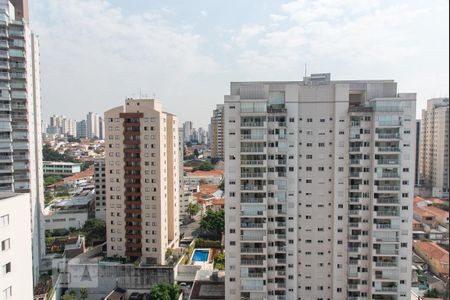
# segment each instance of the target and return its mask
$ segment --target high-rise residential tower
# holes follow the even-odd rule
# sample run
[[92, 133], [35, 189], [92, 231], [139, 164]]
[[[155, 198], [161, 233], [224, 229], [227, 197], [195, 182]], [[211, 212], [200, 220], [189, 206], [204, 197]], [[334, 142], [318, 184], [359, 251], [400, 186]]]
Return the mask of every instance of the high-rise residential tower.
[[391, 80], [368, 80], [330, 81], [330, 74], [316, 74], [299, 81], [277, 82], [232, 82], [230, 96], [225, 96], [225, 187], [226, 299], [409, 299], [411, 279], [412, 203], [414, 184], [415, 122], [415, 94], [397, 94], [397, 84]]
[[107, 249], [108, 256], [114, 256], [125, 257], [131, 260], [140, 258], [143, 262], [153, 264], [165, 264], [165, 253], [168, 248], [178, 247], [179, 241], [179, 177], [180, 167], [179, 162], [178, 121], [175, 115], [162, 111], [161, 103], [157, 100], [133, 99], [127, 99], [124, 106], [120, 106], [105, 112], [105, 125], [106, 129], [105, 148], [106, 199]]
[[87, 115], [86, 122], [87, 138], [91, 139], [94, 138], [99, 138], [100, 136], [100, 118], [98, 114], [93, 112], [89, 112]]
[[217, 159], [223, 160], [224, 156], [224, 105], [219, 103], [213, 111], [213, 115], [211, 118], [211, 134], [210, 132], [211, 139], [210, 143], [211, 147], [211, 157]]
[[437, 197], [448, 197], [449, 193], [449, 98], [435, 98], [428, 100], [426, 109], [422, 110], [421, 130], [420, 139], [421, 140], [420, 153], [419, 172], [420, 180], [423, 186], [430, 188], [432, 196]]
[[86, 120], [82, 120], [77, 122], [76, 123], [76, 137], [79, 138], [87, 138], [87, 127]]
[[188, 142], [190, 142], [192, 137], [193, 131], [193, 124], [191, 121], [187, 121], [183, 123], [183, 138], [185, 143]]
[[105, 158], [99, 158], [94, 161], [94, 169], [95, 191], [95, 218], [97, 219], [106, 220], [106, 195], [105, 162]]
[[39, 266], [41, 258], [45, 250], [42, 212], [44, 199], [43, 192], [41, 117], [39, 55], [39, 47], [37, 37], [31, 30], [28, 23], [28, 16], [27, 1], [14, 1], [0, 0], [0, 139], [0, 166], [1, 170], [0, 181], [0, 190], [21, 193], [29, 193], [31, 210], [31, 229], [33, 240], [33, 274], [35, 283], [39, 276]]

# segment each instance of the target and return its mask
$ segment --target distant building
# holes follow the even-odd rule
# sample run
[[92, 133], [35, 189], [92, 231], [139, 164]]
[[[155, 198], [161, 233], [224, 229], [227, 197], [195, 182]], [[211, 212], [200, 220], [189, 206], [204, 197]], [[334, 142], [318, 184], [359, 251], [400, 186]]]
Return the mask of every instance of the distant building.
[[187, 185], [198, 185], [202, 183], [219, 185], [223, 178], [223, 175], [224, 171], [222, 170], [213, 170], [209, 171], [199, 171], [191, 172], [187, 173], [184, 177], [184, 183]]
[[18, 194], [7, 192], [0, 192], [0, 242], [1, 246], [0, 253], [0, 266], [2, 267], [0, 279], [0, 283], [1, 299], [33, 299], [33, 277], [32, 244], [30, 206], [30, 195], [25, 193], [23, 194]]
[[420, 137], [421, 145], [420, 149], [419, 176], [421, 181], [424, 186], [429, 188], [433, 197], [448, 197], [449, 187], [449, 98], [435, 98], [428, 100], [426, 109], [422, 110], [421, 131]]
[[415, 163], [415, 178], [414, 182], [415, 186], [418, 186], [420, 183], [420, 174], [419, 170], [420, 158], [420, 140], [421, 126], [421, 122], [420, 120], [416, 120], [416, 144]]
[[100, 137], [100, 117], [97, 113], [91, 112], [90, 111], [87, 115], [86, 121], [87, 127], [87, 138], [91, 139]]
[[193, 130], [193, 124], [191, 121], [187, 121], [183, 123], [183, 137], [184, 143], [190, 142], [192, 138]]
[[82, 120], [78, 122], [76, 122], [76, 133], [77, 131], [76, 137], [82, 139], [88, 138], [87, 137], [87, 125], [86, 120]]
[[105, 163], [105, 159], [96, 159], [94, 163], [94, 169], [95, 191], [95, 218], [100, 219], [106, 221], [106, 188]]
[[220, 300], [225, 299], [225, 272], [216, 270], [212, 271], [206, 270], [198, 270], [195, 277], [188, 300]]
[[64, 175], [68, 176], [73, 175], [80, 172], [81, 170], [81, 164], [79, 163], [66, 162], [44, 161], [43, 164], [44, 175]]
[[210, 142], [211, 150], [211, 157], [217, 159], [223, 160], [224, 156], [224, 106], [223, 104], [217, 105], [216, 109], [213, 111], [213, 115], [211, 119], [211, 135], [210, 133], [211, 138]]

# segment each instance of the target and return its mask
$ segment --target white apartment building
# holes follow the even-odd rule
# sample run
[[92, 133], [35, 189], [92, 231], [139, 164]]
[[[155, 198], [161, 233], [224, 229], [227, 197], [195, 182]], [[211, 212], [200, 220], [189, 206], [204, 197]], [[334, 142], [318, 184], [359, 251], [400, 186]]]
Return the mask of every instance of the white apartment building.
[[41, 117], [39, 55], [39, 45], [35, 34], [31, 30], [28, 23], [28, 9], [26, 0], [0, 0], [0, 191], [9, 191], [21, 193], [29, 193], [31, 206], [31, 220], [33, 236], [33, 268], [34, 280], [37, 281], [39, 274], [39, 265], [41, 258], [45, 251], [42, 210], [44, 201], [43, 188]]
[[95, 218], [97, 219], [106, 220], [106, 187], [105, 164], [105, 159], [96, 159], [94, 163], [94, 169], [95, 191]]
[[165, 251], [169, 248], [177, 248], [179, 243], [179, 195], [180, 197], [178, 122], [176, 116], [162, 111], [161, 103], [157, 100], [135, 99], [127, 99], [124, 106], [114, 108], [105, 112], [105, 125], [106, 129], [105, 150], [106, 198], [107, 252], [108, 256], [114, 256], [125, 257], [131, 260], [140, 259], [143, 263], [156, 264], [166, 264]]
[[225, 199], [226, 299], [386, 299], [409, 299], [411, 282], [412, 202], [414, 183], [415, 123], [415, 94], [397, 94], [397, 83], [391, 80], [365, 80], [331, 81], [330, 74], [314, 74], [301, 81], [273, 82], [232, 82], [230, 95], [225, 96]]
[[217, 105], [215, 110], [213, 110], [213, 115], [211, 119], [211, 138], [210, 142], [211, 148], [211, 157], [222, 160], [224, 159], [223, 153], [224, 151], [224, 105], [222, 104]]
[[421, 130], [420, 137], [421, 143], [420, 148], [419, 177], [422, 184], [430, 189], [433, 197], [448, 197], [449, 193], [449, 98], [435, 98], [427, 100], [427, 108], [422, 111]]
[[87, 115], [86, 122], [86, 130], [87, 138], [91, 139], [94, 138], [103, 139], [104, 137], [104, 127], [103, 120], [98, 114], [93, 112], [89, 112]]
[[25, 193], [23, 194], [17, 194], [9, 192], [0, 192], [0, 265], [1, 269], [0, 278], [0, 299], [33, 299], [33, 276], [32, 253], [32, 244], [30, 228], [31, 228], [30, 203], [30, 195]]

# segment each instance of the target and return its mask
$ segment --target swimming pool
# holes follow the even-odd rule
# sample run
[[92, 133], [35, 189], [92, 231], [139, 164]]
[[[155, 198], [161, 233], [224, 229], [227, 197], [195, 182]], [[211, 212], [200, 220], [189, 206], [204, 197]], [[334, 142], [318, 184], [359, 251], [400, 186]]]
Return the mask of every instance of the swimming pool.
[[209, 257], [209, 250], [200, 250], [196, 249], [192, 257], [192, 262], [197, 262], [195, 261], [202, 262], [207, 262]]

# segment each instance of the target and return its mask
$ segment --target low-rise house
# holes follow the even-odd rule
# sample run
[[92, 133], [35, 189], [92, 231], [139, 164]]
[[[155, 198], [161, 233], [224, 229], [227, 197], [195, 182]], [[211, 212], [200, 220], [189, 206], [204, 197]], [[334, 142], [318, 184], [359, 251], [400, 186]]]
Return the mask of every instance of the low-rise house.
[[196, 275], [194, 281], [189, 297], [189, 300], [213, 300], [225, 299], [225, 271], [217, 271], [199, 270]]
[[207, 184], [212, 184], [219, 185], [223, 178], [223, 175], [224, 171], [222, 170], [212, 170], [210, 171], [197, 171], [188, 173], [184, 176], [184, 180], [185, 184], [193, 184], [191, 183], [200, 184], [204, 183]]
[[82, 190], [82, 191], [71, 198], [54, 203], [51, 204], [44, 209], [45, 230], [54, 231], [68, 231], [72, 228], [78, 229], [84, 226], [84, 223], [93, 215], [94, 207], [95, 189]]
[[435, 228], [437, 226], [437, 222], [435, 216], [432, 214], [424, 207], [418, 208], [420, 207], [414, 207], [413, 210], [413, 218], [417, 221], [421, 223], [423, 225], [427, 225], [431, 227], [431, 228]]
[[426, 261], [429, 266], [431, 271], [436, 274], [448, 276], [449, 272], [449, 253], [444, 249], [435, 243], [433, 242], [417, 241], [413, 241], [413, 247], [414, 251], [422, 258]]
[[219, 199], [214, 199], [205, 204], [206, 205], [206, 209], [210, 209], [214, 211], [217, 211], [224, 210], [225, 199], [223, 198], [217, 198]]
[[64, 178], [64, 183], [66, 187], [74, 187], [86, 185], [89, 182], [93, 180], [94, 175], [94, 171], [90, 170], [85, 170], [75, 175]]

